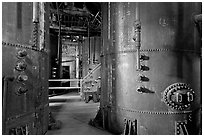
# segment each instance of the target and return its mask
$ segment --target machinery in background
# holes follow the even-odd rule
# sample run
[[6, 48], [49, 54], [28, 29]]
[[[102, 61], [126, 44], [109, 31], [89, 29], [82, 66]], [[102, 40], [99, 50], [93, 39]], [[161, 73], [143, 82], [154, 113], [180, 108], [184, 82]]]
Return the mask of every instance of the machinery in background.
[[90, 40], [88, 38], [84, 40], [84, 41], [81, 46], [82, 46], [81, 61], [82, 59], [82, 86], [81, 95], [82, 97], [85, 101], [87, 104], [91, 99], [95, 102], [99, 102], [100, 98], [101, 86], [101, 61], [100, 57], [101, 47], [101, 38], [99, 37], [91, 37]]
[[[100, 45], [101, 40], [99, 36], [101, 32], [101, 20], [100, 3], [92, 3], [58, 2], [51, 2], [50, 5], [50, 28], [51, 58], [50, 84], [50, 95], [57, 95], [65, 93], [65, 91], [70, 90], [80, 89], [80, 93], [82, 96], [82, 98], [89, 96], [90, 95], [84, 95], [86, 91], [87, 91], [91, 94], [92, 90], [87, 90], [82, 87], [87, 87], [87, 81], [97, 81], [89, 78], [91, 77], [87, 75], [96, 65], [100, 63]], [[63, 71], [66, 66], [69, 67], [69, 78], [65, 77]], [[98, 84], [92, 83], [96, 86], [90, 86], [96, 89]], [[92, 8], [93, 5], [99, 8], [97, 10]], [[100, 74], [100, 72], [98, 71], [94, 73]], [[95, 99], [95, 94], [93, 95]]]

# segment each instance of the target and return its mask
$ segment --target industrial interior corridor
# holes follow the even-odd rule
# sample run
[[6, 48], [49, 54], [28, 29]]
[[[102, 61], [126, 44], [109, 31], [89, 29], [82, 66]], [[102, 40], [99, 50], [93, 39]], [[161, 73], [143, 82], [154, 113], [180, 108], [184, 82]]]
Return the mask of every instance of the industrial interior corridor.
[[2, 135], [9, 135], [131, 135], [202, 135], [202, 34], [202, 2], [77, 2], [70, 2], [2, 2], [2, 127]]
[[95, 103], [91, 100], [87, 103], [81, 100], [81, 99], [80, 95], [76, 92], [70, 92], [62, 95], [49, 97], [50, 103], [49, 102], [50, 109], [55, 119], [60, 121], [61, 125], [60, 129], [50, 130], [48, 130], [47, 135], [111, 135], [111, 133], [101, 129], [99, 129], [88, 124], [90, 120], [94, 118], [97, 112], [99, 107], [99, 103]]

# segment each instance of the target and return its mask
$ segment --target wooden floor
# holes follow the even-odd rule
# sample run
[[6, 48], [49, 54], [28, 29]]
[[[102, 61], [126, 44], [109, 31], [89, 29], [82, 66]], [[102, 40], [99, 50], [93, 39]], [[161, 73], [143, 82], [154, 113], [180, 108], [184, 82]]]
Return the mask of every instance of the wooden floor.
[[93, 103], [93, 100], [88, 103], [83, 102], [85, 101], [81, 101], [81, 99], [79, 95], [75, 93], [69, 93], [62, 95], [58, 96], [50, 97], [50, 108], [52, 113], [56, 120], [60, 120], [62, 123], [62, 125], [60, 129], [50, 130], [48, 130], [47, 135], [110, 135], [112, 134], [108, 132], [94, 127], [89, 125], [89, 120], [94, 118], [97, 112], [99, 105], [99, 103]]

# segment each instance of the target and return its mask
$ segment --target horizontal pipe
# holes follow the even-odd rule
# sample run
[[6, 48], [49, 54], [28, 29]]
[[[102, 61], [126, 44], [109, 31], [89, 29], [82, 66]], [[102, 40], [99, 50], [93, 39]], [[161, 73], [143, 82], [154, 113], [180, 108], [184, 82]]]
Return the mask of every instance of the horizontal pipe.
[[49, 89], [81, 89], [81, 87], [49, 87]]
[[71, 45], [78, 45], [78, 42], [64, 42], [64, 44]]
[[64, 81], [62, 82], [69, 81], [81, 81], [83, 79], [49, 79], [49, 81]]

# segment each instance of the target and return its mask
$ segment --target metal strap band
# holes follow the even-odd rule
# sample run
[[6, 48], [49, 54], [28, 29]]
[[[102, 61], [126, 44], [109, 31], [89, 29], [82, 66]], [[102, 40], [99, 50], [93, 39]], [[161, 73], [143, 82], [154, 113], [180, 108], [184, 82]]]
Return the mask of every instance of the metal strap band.
[[[194, 53], [201, 54], [201, 52], [200, 51], [192, 50], [177, 49], [141, 49], [140, 52], [185, 52]], [[138, 51], [136, 50], [124, 50], [126, 51], [122, 51], [107, 53], [103, 55], [106, 55], [121, 54], [126, 53], [135, 53]]]
[[46, 52], [45, 50], [40, 50], [32, 47], [32, 45], [31, 45], [17, 44], [19, 43], [16, 44], [3, 41], [2, 40], [2, 45], [11, 46], [15, 47], [24, 48], [36, 51], [41, 52], [47, 53]]
[[171, 112], [157, 111], [159, 112], [155, 111], [146, 111], [131, 109], [124, 108], [117, 106], [119, 107], [114, 107], [117, 109], [118, 109], [129, 112], [135, 113], [150, 114], [154, 114], [159, 115], [157, 114], [168, 115], [177, 115], [180, 114], [178, 115], [183, 114], [187, 114], [192, 113], [192, 111], [188, 111], [176, 112]]

